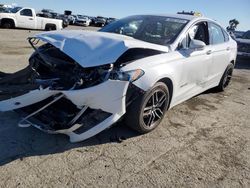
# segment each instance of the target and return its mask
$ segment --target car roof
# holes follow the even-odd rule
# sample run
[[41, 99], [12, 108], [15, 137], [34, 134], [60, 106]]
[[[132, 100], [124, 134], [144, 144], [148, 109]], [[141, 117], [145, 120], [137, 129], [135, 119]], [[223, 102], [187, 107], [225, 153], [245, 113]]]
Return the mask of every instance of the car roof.
[[205, 18], [202, 16], [195, 16], [191, 15], [177, 14], [149, 14], [145, 15], [136, 15], [139, 16], [159, 16], [166, 17], [177, 18], [189, 20], [192, 20], [200, 17]]

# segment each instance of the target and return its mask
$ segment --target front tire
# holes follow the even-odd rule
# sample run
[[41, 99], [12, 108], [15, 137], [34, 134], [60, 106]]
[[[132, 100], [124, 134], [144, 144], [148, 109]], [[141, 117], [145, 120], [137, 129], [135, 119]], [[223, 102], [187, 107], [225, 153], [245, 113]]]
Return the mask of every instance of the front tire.
[[231, 80], [233, 72], [234, 66], [232, 63], [230, 63], [224, 73], [221, 79], [219, 84], [216, 89], [219, 91], [224, 91], [225, 89], [229, 84]]
[[128, 107], [127, 112], [125, 117], [125, 121], [126, 125], [139, 132], [140, 133], [147, 133], [155, 129], [161, 122], [168, 108], [170, 99], [168, 87], [162, 82], [159, 82], [154, 85], [152, 89], [145, 93], [143, 96], [139, 97]]

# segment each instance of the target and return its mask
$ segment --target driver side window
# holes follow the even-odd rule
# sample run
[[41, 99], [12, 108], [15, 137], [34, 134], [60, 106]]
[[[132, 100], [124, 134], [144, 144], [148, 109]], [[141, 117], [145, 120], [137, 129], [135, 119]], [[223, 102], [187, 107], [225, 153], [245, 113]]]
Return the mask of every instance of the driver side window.
[[209, 39], [208, 30], [208, 26], [207, 22], [201, 22], [191, 27], [191, 28], [188, 32], [188, 34], [184, 38], [180, 44], [180, 49], [189, 49], [190, 44], [191, 40], [196, 39], [194, 40], [199, 40], [203, 42], [207, 45], [209, 45]]
[[20, 13], [21, 16], [25, 16], [32, 17], [33, 15], [31, 10], [29, 9], [23, 9]]

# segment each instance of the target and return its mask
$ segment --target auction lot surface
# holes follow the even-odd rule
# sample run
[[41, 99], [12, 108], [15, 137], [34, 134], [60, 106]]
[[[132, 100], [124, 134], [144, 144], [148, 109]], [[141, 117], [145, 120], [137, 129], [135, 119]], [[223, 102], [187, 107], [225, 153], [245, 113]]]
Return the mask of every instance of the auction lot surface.
[[[103, 187], [250, 187], [250, 60], [240, 60], [237, 64], [233, 79], [227, 91], [223, 93], [217, 93], [210, 91], [202, 94], [182, 104], [175, 107], [168, 112], [162, 124], [154, 132], [144, 135], [140, 135], [125, 127], [122, 122], [116, 126], [86, 141], [72, 145], [65, 135], [49, 135], [34, 128], [18, 128], [17, 124], [20, 118], [15, 112], [0, 113], [0, 187]], [[25, 39], [38, 31], [18, 30], [0, 30], [0, 71], [7, 72], [14, 72], [26, 66], [30, 55], [33, 50]], [[94, 30], [97, 28], [86, 28]]]

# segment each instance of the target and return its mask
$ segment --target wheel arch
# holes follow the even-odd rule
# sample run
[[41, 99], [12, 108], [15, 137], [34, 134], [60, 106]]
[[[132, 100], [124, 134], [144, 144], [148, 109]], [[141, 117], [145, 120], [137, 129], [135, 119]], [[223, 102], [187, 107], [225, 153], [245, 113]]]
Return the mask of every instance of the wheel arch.
[[53, 23], [46, 23], [45, 26], [44, 30], [45, 29], [47, 32], [51, 26], [51, 28], [53, 28], [55, 28], [51, 30], [56, 30], [57, 29], [57, 25]]
[[172, 100], [174, 87], [173, 85], [173, 81], [169, 78], [167, 77], [163, 77], [165, 78], [162, 78], [156, 82], [162, 82], [168, 87], [169, 91], [170, 98], [169, 103], [169, 107], [168, 107], [169, 109]]
[[230, 63], [232, 63], [235, 67], [235, 60], [231, 60]]
[[1, 27], [3, 23], [7, 22], [11, 22], [13, 25], [13, 27], [16, 27], [16, 24], [14, 19], [10, 18], [2, 18], [1, 21]]

